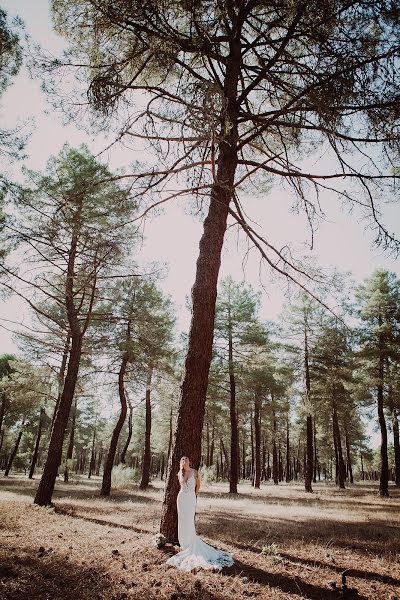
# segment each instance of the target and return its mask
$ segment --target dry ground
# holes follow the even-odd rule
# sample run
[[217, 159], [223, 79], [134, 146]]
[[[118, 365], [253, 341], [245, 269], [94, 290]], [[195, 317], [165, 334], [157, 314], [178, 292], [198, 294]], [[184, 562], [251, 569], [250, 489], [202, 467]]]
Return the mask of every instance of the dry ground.
[[[102, 600], [175, 600], [182, 599], [215, 600], [236, 600], [249, 597], [278, 600], [354, 598], [376, 600], [400, 600], [400, 490], [391, 487], [391, 498], [379, 499], [376, 484], [358, 484], [345, 491], [338, 491], [334, 485], [316, 484], [312, 495], [304, 493], [301, 485], [264, 485], [259, 491], [246, 484], [239, 486], [239, 496], [231, 498], [226, 492], [228, 485], [216, 484], [202, 490], [197, 507], [197, 530], [209, 543], [233, 553], [236, 565], [219, 573], [209, 572], [183, 573], [164, 564], [173, 547], [159, 549], [153, 544], [161, 513], [162, 483], [156, 482], [144, 493], [134, 488], [114, 492], [110, 499], [99, 498], [100, 480], [82, 480], [67, 484], [56, 482], [55, 510], [33, 506], [32, 499], [38, 482], [15, 476], [0, 479], [0, 600]], [[359, 592], [344, 595], [331, 587], [333, 580], [341, 587], [341, 573], [349, 568], [347, 584]], [[263, 546], [267, 547], [267, 554], [260, 553]]]

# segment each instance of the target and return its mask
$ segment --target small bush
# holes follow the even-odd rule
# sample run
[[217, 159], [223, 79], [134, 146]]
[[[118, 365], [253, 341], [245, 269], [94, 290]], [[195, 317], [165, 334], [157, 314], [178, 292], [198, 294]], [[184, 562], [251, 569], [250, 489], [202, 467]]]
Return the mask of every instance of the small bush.
[[199, 469], [199, 473], [201, 481], [202, 484], [206, 486], [217, 481], [216, 470], [216, 469], [215, 465], [213, 465], [209, 467], [203, 466]]
[[131, 468], [121, 464], [116, 466], [112, 470], [112, 487], [115, 489], [123, 489], [128, 487], [139, 481], [141, 475], [139, 469], [135, 468]]
[[262, 554], [269, 556], [277, 556], [278, 554], [278, 548], [276, 544], [274, 543], [270, 543], [272, 544], [263, 545], [262, 548]]

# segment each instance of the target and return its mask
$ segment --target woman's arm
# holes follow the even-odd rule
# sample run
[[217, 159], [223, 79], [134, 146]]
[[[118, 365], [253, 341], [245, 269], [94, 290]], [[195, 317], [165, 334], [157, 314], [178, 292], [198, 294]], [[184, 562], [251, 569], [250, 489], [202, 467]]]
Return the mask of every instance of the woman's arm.
[[196, 488], [195, 490], [196, 496], [198, 495], [200, 487], [200, 479], [198, 471], [195, 471]]

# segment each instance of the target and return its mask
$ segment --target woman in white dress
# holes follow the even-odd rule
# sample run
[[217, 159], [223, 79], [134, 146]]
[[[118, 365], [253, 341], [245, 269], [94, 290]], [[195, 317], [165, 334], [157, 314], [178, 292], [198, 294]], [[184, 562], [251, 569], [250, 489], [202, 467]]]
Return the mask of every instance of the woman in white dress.
[[232, 566], [234, 562], [231, 554], [218, 550], [204, 542], [196, 533], [195, 524], [196, 501], [200, 486], [200, 479], [197, 471], [191, 468], [189, 458], [184, 455], [180, 461], [180, 470], [178, 474], [178, 479], [181, 487], [177, 497], [178, 519], [178, 537], [181, 551], [177, 554], [168, 559], [167, 563], [185, 571], [190, 571], [201, 568], [208, 569], [220, 570], [224, 567]]

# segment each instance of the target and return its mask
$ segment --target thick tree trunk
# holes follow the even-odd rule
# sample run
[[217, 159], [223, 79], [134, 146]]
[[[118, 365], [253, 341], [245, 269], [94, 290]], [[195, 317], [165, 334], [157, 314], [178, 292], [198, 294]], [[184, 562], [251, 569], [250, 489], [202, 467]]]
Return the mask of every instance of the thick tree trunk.
[[42, 506], [51, 504], [52, 497], [61, 459], [64, 435], [68, 420], [74, 395], [79, 370], [81, 354], [82, 339], [81, 334], [73, 337], [71, 351], [69, 355], [68, 366], [63, 390], [57, 412], [54, 420], [51, 437], [48, 450], [48, 454], [41, 479], [35, 496], [34, 503]]
[[254, 406], [254, 420], [255, 442], [255, 468], [254, 487], [260, 489], [261, 471], [261, 438], [260, 415], [260, 398], [256, 395]]
[[127, 404], [124, 386], [124, 379], [129, 357], [128, 351], [126, 350], [123, 355], [121, 366], [119, 372], [118, 384], [121, 407], [121, 411], [117, 422], [113, 432], [107, 457], [103, 475], [102, 486], [100, 494], [103, 496], [109, 496], [111, 489], [111, 482], [112, 472], [119, 436], [127, 415]]
[[211, 362], [218, 274], [220, 269], [221, 253], [227, 223], [228, 209], [234, 193], [234, 181], [237, 164], [238, 117], [236, 103], [238, 84], [242, 59], [241, 54], [240, 31], [238, 30], [235, 42], [231, 44], [226, 63], [225, 79], [223, 92], [225, 101], [225, 105], [220, 118], [223, 133], [218, 149], [218, 163], [216, 176], [212, 188], [209, 210], [206, 218], [197, 261], [195, 282], [192, 291], [192, 316], [185, 367], [185, 371], [177, 417], [173, 453], [165, 491], [160, 531], [168, 539], [177, 540], [177, 511], [176, 502], [179, 486], [176, 474], [179, 468], [179, 461], [182, 455], [190, 455], [196, 468], [201, 455], [201, 442], [209, 368]]
[[121, 455], [120, 459], [120, 463], [125, 464], [126, 464], [126, 454], [129, 447], [132, 436], [132, 427], [133, 409], [132, 404], [127, 395], [125, 391], [125, 396], [129, 407], [128, 428], [128, 435], [123, 449]]
[[152, 418], [151, 411], [151, 385], [153, 370], [153, 365], [148, 366], [146, 389], [146, 406], [145, 429], [145, 437], [144, 454], [142, 468], [142, 476], [140, 484], [140, 489], [144, 490], [148, 487], [150, 478], [151, 449], [151, 422]]
[[[389, 496], [388, 486], [389, 476], [387, 442], [387, 430], [384, 412], [384, 353], [383, 355], [384, 341], [381, 333], [379, 336], [379, 351], [380, 351], [378, 367], [377, 403], [377, 409], [381, 435], [381, 463], [380, 486], [379, 490], [380, 496], [385, 497]], [[380, 326], [382, 326], [382, 320], [380, 317]]]
[[35, 444], [34, 451], [32, 457], [28, 478], [32, 479], [34, 474], [35, 469], [37, 462], [41, 437], [42, 432], [43, 420], [45, 413], [44, 408], [41, 408], [40, 413], [38, 426]]
[[64, 478], [64, 482], [69, 482], [69, 464], [72, 459], [73, 454], [75, 431], [76, 418], [77, 406], [77, 400], [75, 397], [75, 400], [72, 412], [71, 421], [69, 440], [66, 457], [65, 463]]
[[4, 474], [4, 476], [8, 476], [13, 464], [15, 457], [17, 453], [24, 429], [24, 421], [21, 426], [21, 428], [19, 432], [13, 449], [8, 461]]

